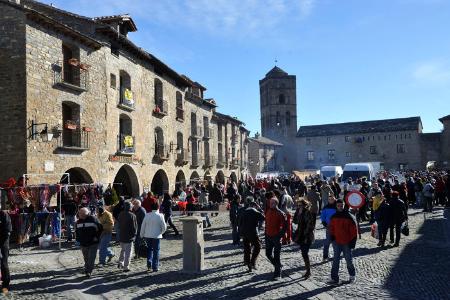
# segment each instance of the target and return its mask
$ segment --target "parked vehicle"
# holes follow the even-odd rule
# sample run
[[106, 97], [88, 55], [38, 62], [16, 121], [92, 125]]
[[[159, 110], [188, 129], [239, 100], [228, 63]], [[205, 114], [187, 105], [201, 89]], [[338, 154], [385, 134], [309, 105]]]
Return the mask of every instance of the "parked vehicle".
[[343, 174], [343, 170], [341, 166], [322, 166], [320, 169], [320, 175], [322, 179], [324, 179], [328, 180], [333, 177], [339, 177]]
[[342, 180], [343, 182], [347, 182], [350, 177], [354, 180], [358, 178], [365, 177], [366, 177], [368, 181], [370, 181], [377, 175], [374, 171], [373, 165], [370, 163], [349, 163], [344, 166], [343, 174], [342, 176]]

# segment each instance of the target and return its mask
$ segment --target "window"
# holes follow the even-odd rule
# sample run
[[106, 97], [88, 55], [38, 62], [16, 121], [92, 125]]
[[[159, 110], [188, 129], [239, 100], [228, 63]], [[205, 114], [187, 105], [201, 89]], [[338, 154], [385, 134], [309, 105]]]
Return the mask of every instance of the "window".
[[155, 105], [158, 106], [161, 111], [163, 110], [163, 85], [161, 81], [157, 78], [155, 78], [154, 81], [154, 93]]
[[351, 157], [351, 152], [346, 152], [346, 157]]
[[184, 119], [183, 100], [181, 92], [177, 91], [176, 94], [176, 118], [179, 120], [184, 120]]
[[376, 154], [377, 153], [377, 149], [376, 146], [370, 146], [370, 154]]
[[350, 142], [350, 136], [345, 136], [345, 142]]
[[409, 139], [411, 139], [411, 133], [409, 133]]
[[290, 113], [288, 110], [286, 113], [286, 126], [290, 126], [291, 122], [291, 118]]
[[311, 139], [310, 138], [306, 138], [306, 145], [311, 145]]
[[405, 148], [405, 144], [397, 144], [397, 153], [403, 153], [407, 152], [404, 150], [406, 150]]
[[307, 151], [307, 160], [309, 161], [313, 161], [314, 159], [314, 151]]
[[331, 160], [335, 160], [335, 151], [334, 149], [330, 149], [329, 151], [328, 149], [328, 159]]
[[327, 137], [327, 143], [328, 145], [331, 144], [331, 137]]
[[120, 70], [119, 75], [119, 91], [120, 89], [119, 98], [119, 103], [125, 107], [126, 108], [134, 108], [135, 104], [135, 100], [133, 96], [131, 85], [131, 78], [129, 74], [125, 71], [124, 70]]
[[73, 85], [80, 86], [80, 68], [76, 66], [79, 63], [80, 57], [79, 49], [65, 44], [62, 45], [63, 59], [63, 81]]
[[110, 87], [114, 89], [116, 88], [116, 75], [112, 73], [110, 75]]
[[112, 54], [118, 57], [119, 55], [119, 46], [113, 42], [111, 42], [111, 47], [110, 45], [111, 53]]
[[284, 94], [280, 94], [278, 98], [279, 105], [280, 104], [285, 104], [285, 98]]

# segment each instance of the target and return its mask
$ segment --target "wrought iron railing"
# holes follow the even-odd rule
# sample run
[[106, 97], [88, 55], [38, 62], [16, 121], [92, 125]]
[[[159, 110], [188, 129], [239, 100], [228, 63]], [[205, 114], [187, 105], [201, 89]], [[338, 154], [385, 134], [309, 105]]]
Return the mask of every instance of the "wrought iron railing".
[[183, 108], [179, 107], [176, 107], [176, 118], [179, 120], [184, 120], [184, 112]]
[[89, 144], [89, 132], [78, 129], [73, 130], [67, 129], [64, 128], [58, 138], [58, 147], [61, 148], [84, 149], [89, 149], [90, 145]]
[[155, 106], [153, 110], [154, 115], [159, 116], [166, 116], [168, 113], [168, 102], [162, 99], [159, 99], [155, 101]]
[[164, 144], [156, 144], [155, 147], [155, 158], [159, 160], [168, 160], [170, 156], [169, 153], [169, 146]]
[[76, 67], [72, 67], [64, 69], [62, 61], [59, 61], [52, 65], [54, 81], [54, 85], [61, 85], [66, 87], [73, 88], [79, 90], [88, 90], [89, 86], [88, 87], [89, 79], [89, 71]]

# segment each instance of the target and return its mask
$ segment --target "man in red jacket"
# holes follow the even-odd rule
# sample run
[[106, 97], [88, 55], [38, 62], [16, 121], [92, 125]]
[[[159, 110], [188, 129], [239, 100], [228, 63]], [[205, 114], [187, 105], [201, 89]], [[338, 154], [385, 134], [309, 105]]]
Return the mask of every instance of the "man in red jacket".
[[273, 279], [278, 280], [281, 276], [281, 269], [282, 267], [280, 259], [281, 249], [281, 240], [285, 233], [287, 228], [287, 218], [285, 214], [278, 208], [278, 199], [274, 196], [270, 201], [270, 208], [266, 210], [265, 215], [266, 224], [265, 229], [265, 233], [266, 255], [270, 262], [274, 265], [275, 269]]
[[333, 262], [331, 272], [331, 279], [330, 284], [339, 284], [339, 274], [340, 256], [342, 252], [346, 261], [348, 271], [350, 276], [349, 281], [351, 283], [355, 281], [355, 269], [352, 260], [352, 255], [351, 250], [356, 246], [357, 232], [357, 224], [354, 216], [349, 213], [348, 210], [344, 210], [344, 204], [342, 200], [338, 200], [336, 203], [337, 207], [337, 211], [331, 218], [328, 229], [333, 243], [333, 251], [334, 249]]

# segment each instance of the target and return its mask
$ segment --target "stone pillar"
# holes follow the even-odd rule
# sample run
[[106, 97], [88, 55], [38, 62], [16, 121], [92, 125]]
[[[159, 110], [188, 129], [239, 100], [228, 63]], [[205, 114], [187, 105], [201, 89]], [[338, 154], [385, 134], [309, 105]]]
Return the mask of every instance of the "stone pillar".
[[180, 219], [183, 224], [183, 271], [189, 273], [198, 273], [204, 270], [204, 242], [203, 235], [202, 218], [196, 217], [185, 217]]

